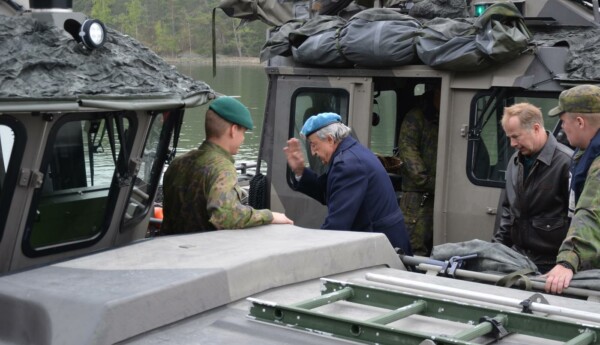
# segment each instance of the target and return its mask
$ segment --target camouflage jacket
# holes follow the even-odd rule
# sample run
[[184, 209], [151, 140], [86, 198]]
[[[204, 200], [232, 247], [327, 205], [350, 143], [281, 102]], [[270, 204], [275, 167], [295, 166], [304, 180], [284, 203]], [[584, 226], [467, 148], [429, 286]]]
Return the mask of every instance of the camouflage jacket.
[[410, 192], [424, 192], [433, 193], [435, 189], [436, 159], [438, 132], [438, 126], [426, 120], [422, 110], [418, 108], [412, 108], [406, 115], [401, 127], [398, 143], [398, 151], [399, 157], [403, 163], [401, 167], [402, 175], [402, 190]]
[[164, 219], [161, 229], [161, 233], [166, 234], [184, 233], [222, 229], [238, 229], [271, 223], [273, 216], [270, 210], [256, 210], [251, 207], [241, 203], [241, 190], [237, 182], [237, 174], [235, 169], [233, 157], [221, 147], [205, 140], [197, 150], [193, 150], [174, 160], [169, 166], [163, 178], [164, 204]]
[[[575, 212], [567, 236], [560, 247], [557, 262], [565, 261], [571, 264], [575, 268], [575, 272], [588, 269], [600, 268], [600, 157], [596, 157], [589, 168], [581, 196], [577, 202]], [[581, 156], [579, 153], [575, 159]]]

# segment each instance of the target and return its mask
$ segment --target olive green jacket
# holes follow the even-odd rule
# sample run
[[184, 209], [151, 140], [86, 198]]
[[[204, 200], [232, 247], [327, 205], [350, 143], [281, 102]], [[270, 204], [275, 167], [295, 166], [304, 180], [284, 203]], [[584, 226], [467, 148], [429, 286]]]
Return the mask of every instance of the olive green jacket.
[[273, 217], [271, 210], [257, 210], [241, 203], [242, 191], [237, 182], [237, 174], [231, 154], [216, 144], [204, 141], [197, 150], [193, 150], [175, 159], [169, 166], [163, 178], [164, 208], [164, 220], [160, 230], [162, 234], [186, 233], [219, 229], [238, 229], [272, 223]]
[[403, 163], [401, 167], [402, 177], [402, 190], [405, 192], [427, 192], [433, 194], [435, 190], [436, 160], [438, 133], [438, 126], [425, 119], [425, 116], [420, 108], [413, 108], [407, 114], [402, 124], [398, 141], [398, 153], [399, 157]]
[[[580, 270], [600, 268], [600, 157], [597, 157], [592, 163], [588, 171], [587, 176], [582, 192], [576, 205], [575, 213], [571, 221], [567, 236], [560, 247], [557, 262], [567, 261], [575, 269], [575, 273]], [[581, 153], [575, 159], [581, 157]]]

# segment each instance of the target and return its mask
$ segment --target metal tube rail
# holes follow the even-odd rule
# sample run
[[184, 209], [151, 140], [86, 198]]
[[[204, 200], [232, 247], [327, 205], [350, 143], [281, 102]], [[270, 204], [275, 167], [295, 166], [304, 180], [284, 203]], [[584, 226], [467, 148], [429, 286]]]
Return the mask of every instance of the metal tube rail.
[[309, 309], [313, 309], [324, 305], [332, 303], [337, 301], [346, 300], [352, 296], [353, 290], [349, 287], [344, 288], [344, 289], [327, 294], [316, 297], [309, 300], [293, 304], [290, 306], [297, 308]]
[[[409, 288], [418, 290], [425, 291], [458, 297], [503, 305], [522, 309], [521, 300], [471, 291], [462, 290], [445, 286], [440, 286], [394, 277], [387, 276], [379, 274], [367, 273], [366, 280]], [[588, 312], [575, 310], [572, 309], [542, 304], [535, 302], [531, 302], [529, 306], [530, 310], [538, 312], [568, 317], [576, 319], [590, 321], [600, 323], [600, 315]]]
[[411, 315], [420, 313], [426, 308], [427, 304], [424, 300], [418, 300], [411, 304], [404, 307], [399, 308], [390, 312], [367, 320], [367, 322], [375, 323], [380, 324], [388, 324], [398, 320], [402, 319]]
[[[475, 279], [479, 281], [493, 283], [497, 283], [502, 277], [492, 274], [461, 269], [457, 269], [453, 272], [455, 276], [463, 278]], [[588, 290], [580, 288], [569, 287], [563, 290], [565, 294], [581, 297], [588, 297], [592, 296], [596, 297], [600, 297], [600, 292], [591, 290]], [[421, 263], [416, 266], [425, 271], [439, 271], [442, 269], [438, 266], [433, 264]], [[532, 287], [540, 291], [544, 291], [545, 284], [539, 281], [531, 280]], [[520, 278], [515, 284], [520, 287], [523, 287], [526, 283]]]

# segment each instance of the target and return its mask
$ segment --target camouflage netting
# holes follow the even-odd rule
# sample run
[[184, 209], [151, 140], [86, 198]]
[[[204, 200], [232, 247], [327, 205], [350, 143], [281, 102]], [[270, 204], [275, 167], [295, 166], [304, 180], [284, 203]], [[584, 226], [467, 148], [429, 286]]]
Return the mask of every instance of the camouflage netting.
[[203, 82], [194, 80], [180, 73], [150, 50], [134, 39], [108, 28], [107, 40], [103, 47], [94, 50], [90, 50], [77, 43], [66, 31], [28, 17], [12, 17], [0, 16], [0, 98], [21, 99], [36, 98], [71, 99], [83, 96], [118, 96], [127, 98], [127, 96], [174, 96], [178, 98], [184, 98], [198, 94], [212, 92], [211, 88]]
[[465, 0], [422, 0], [420, 1], [416, 1], [413, 7], [409, 11], [409, 15], [416, 18], [431, 19], [438, 17], [443, 18], [463, 18], [468, 16], [467, 5]]
[[543, 46], [565, 46], [569, 47], [569, 53], [565, 67], [566, 76], [558, 76], [562, 79], [575, 80], [600, 80], [600, 29], [596, 29], [585, 27], [571, 27], [549, 28], [547, 27], [542, 30], [532, 30], [534, 38], [533, 43]]

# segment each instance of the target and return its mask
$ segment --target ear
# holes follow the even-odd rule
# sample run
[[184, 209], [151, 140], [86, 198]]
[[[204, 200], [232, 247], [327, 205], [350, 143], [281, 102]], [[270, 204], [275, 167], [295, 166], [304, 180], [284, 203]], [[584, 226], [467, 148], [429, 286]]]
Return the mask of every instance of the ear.
[[580, 128], [584, 128], [586, 124], [585, 120], [583, 120], [585, 119], [579, 116], [576, 117], [577, 126]]
[[237, 132], [237, 128], [235, 124], [233, 124], [229, 127], [228, 132], [228, 134], [232, 139], [235, 135], [236, 130]]

